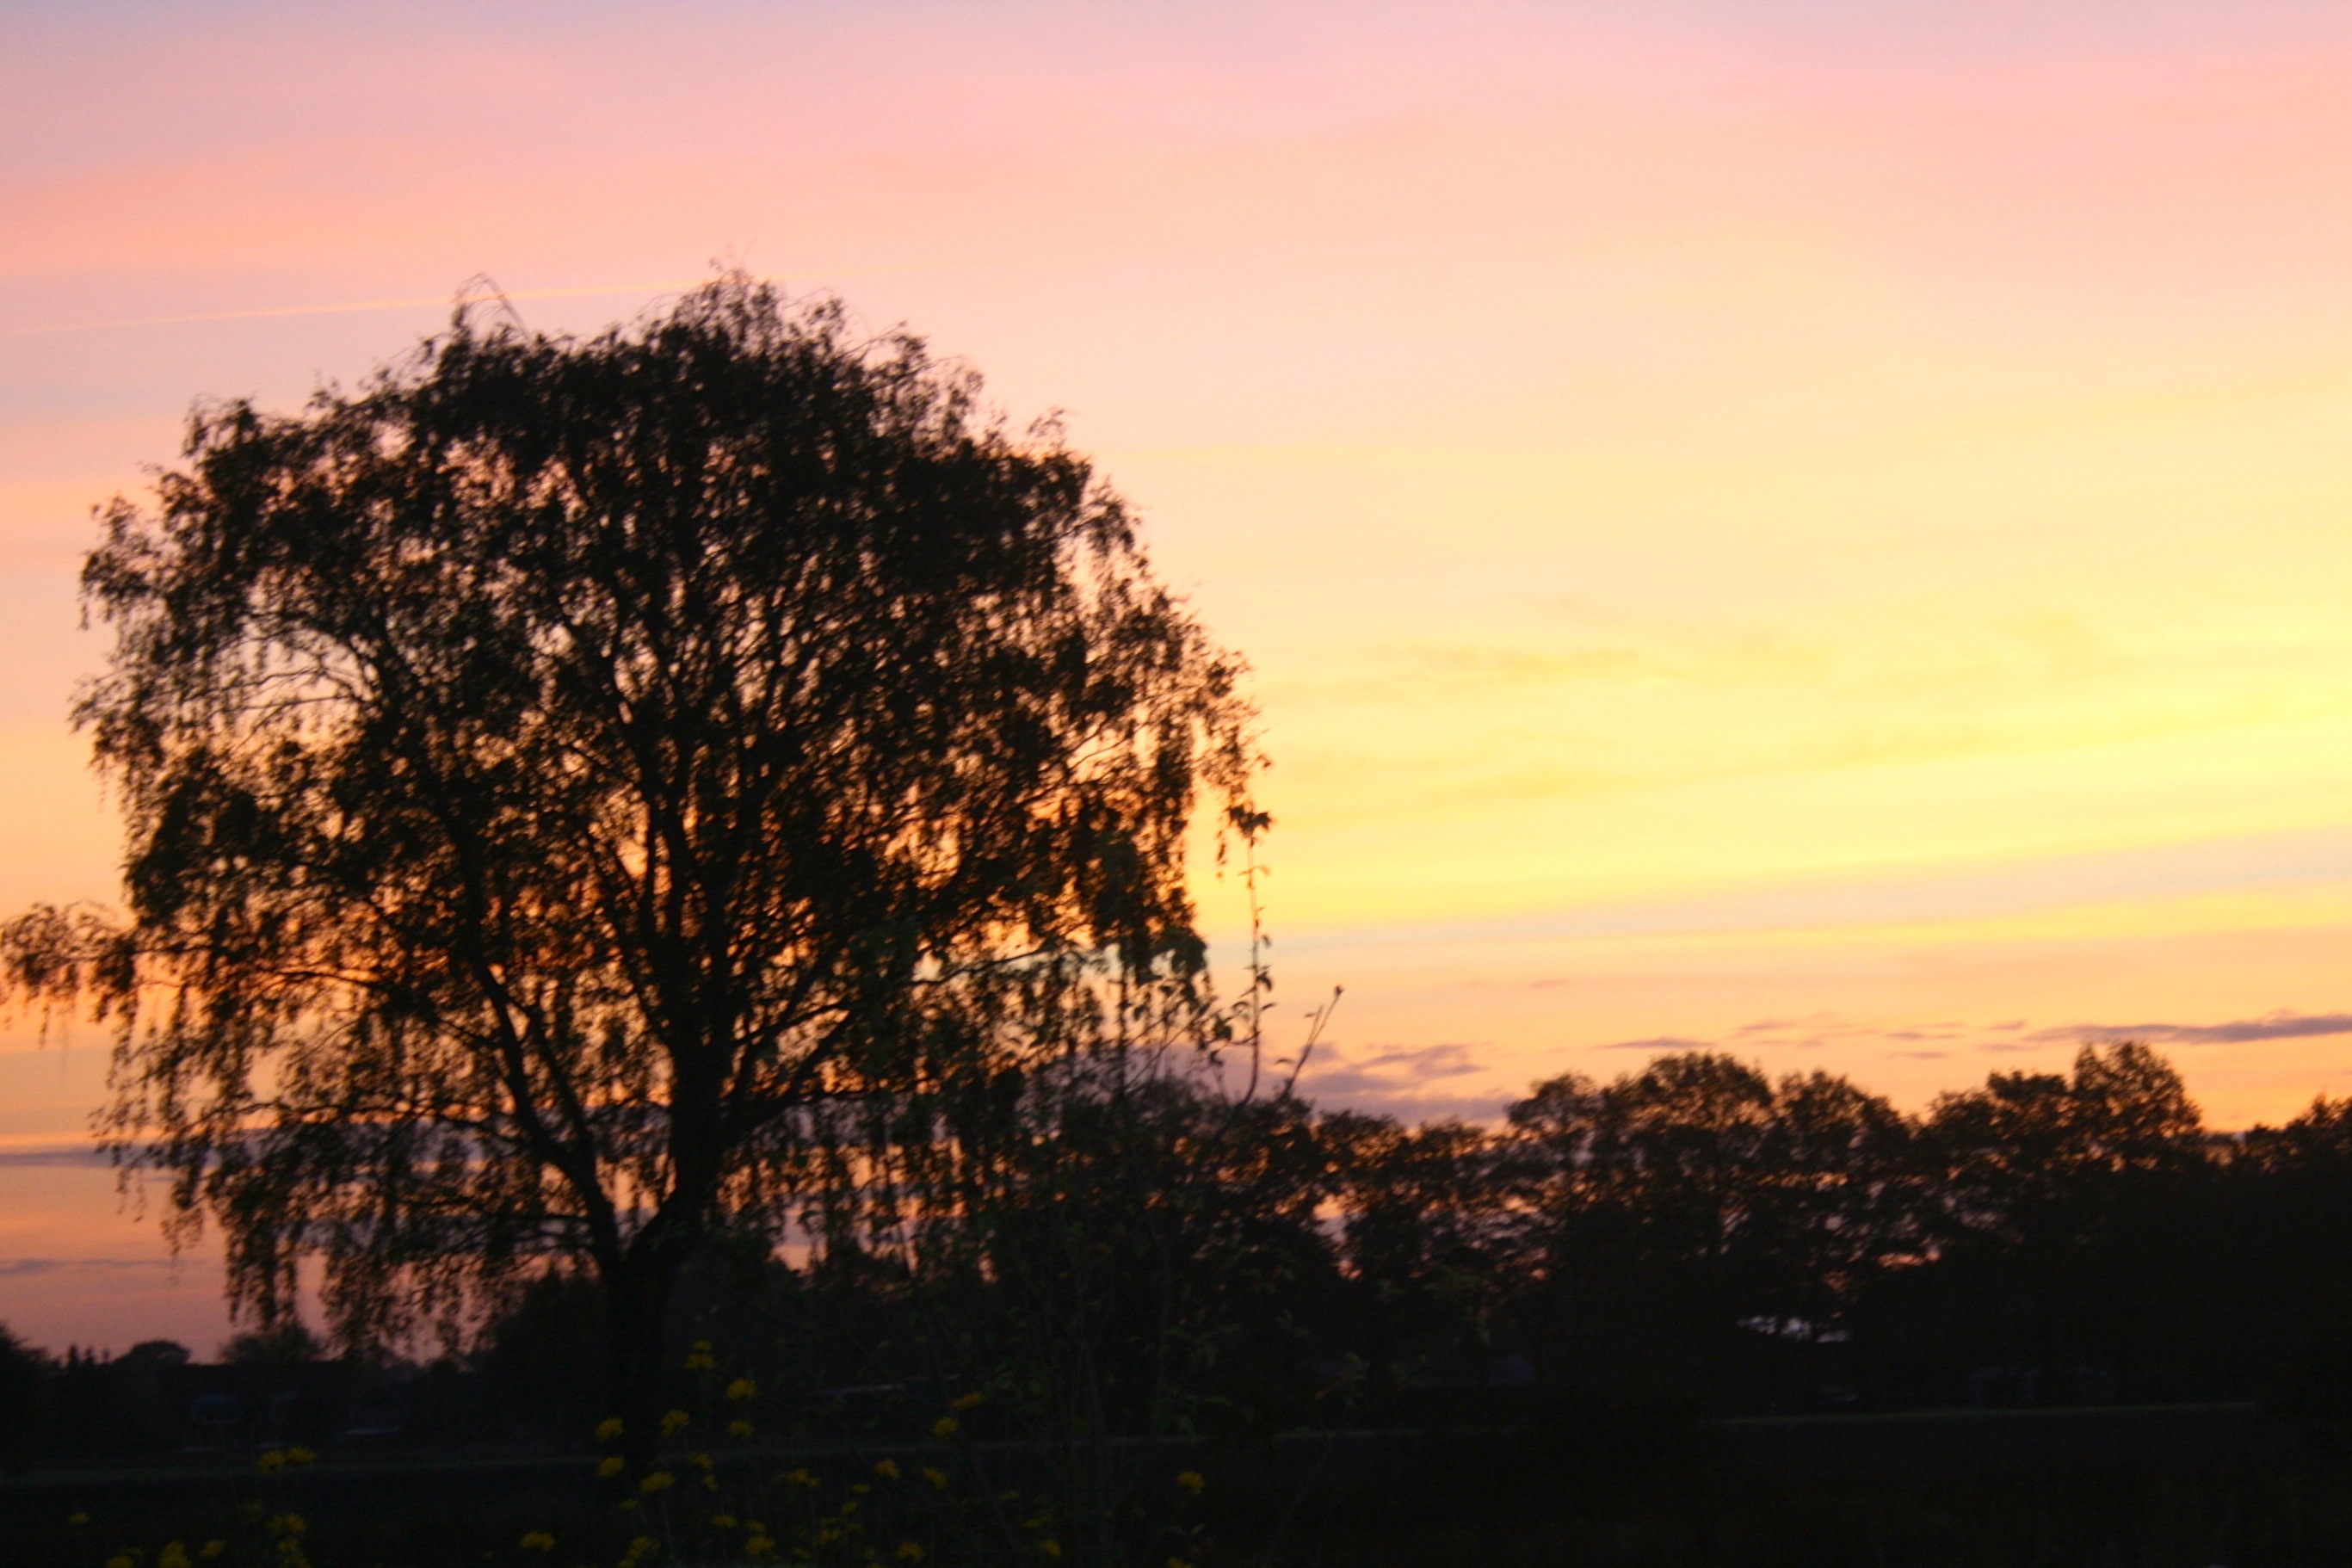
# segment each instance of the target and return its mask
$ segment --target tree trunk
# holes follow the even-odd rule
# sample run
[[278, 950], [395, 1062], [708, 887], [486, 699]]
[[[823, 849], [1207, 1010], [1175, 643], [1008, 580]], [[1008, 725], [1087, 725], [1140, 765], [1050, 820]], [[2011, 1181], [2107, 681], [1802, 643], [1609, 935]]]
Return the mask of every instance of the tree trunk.
[[629, 1255], [605, 1277], [608, 1399], [623, 1425], [619, 1448], [633, 1479], [652, 1469], [657, 1456], [668, 1312], [679, 1271], [680, 1254], [676, 1248], [657, 1247]]

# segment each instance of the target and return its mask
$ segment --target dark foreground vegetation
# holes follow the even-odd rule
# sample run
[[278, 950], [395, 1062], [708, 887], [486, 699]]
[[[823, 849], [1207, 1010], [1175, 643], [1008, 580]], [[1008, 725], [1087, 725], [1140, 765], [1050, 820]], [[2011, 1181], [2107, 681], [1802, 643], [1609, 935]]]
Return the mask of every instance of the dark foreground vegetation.
[[[681, 1413], [663, 1463], [708, 1516], [760, 1518], [778, 1555], [795, 1508], [805, 1549], [841, 1500], [877, 1519], [904, 1491], [903, 1542], [842, 1537], [838, 1561], [912, 1541], [927, 1554], [1039, 1563], [1038, 1541], [1087, 1559], [1326, 1562], [2326, 1562], [2352, 1550], [2352, 1495], [2340, 1476], [2352, 1400], [2352, 1105], [2324, 1100], [2284, 1127], [2211, 1133], [2159, 1055], [2125, 1045], [2083, 1049], [2070, 1074], [2000, 1074], [1912, 1118], [1844, 1079], [1819, 1073], [1772, 1080], [1728, 1057], [1671, 1055], [1605, 1086], [1569, 1076], [1538, 1086], [1494, 1129], [1321, 1112], [1287, 1092], [1246, 1098], [1169, 1055], [1107, 1057], [890, 1110], [898, 1138], [812, 1139], [799, 1258], [714, 1250], [692, 1270], [666, 1352], [665, 1405]], [[614, 1506], [629, 1477], [594, 1478], [605, 1307], [592, 1277], [556, 1270], [528, 1283], [459, 1354], [327, 1360], [297, 1333], [247, 1337], [215, 1367], [154, 1345], [114, 1360], [12, 1358], [16, 1505], [59, 1520], [99, 1510], [193, 1533], [193, 1516], [271, 1485], [342, 1500], [312, 1544], [320, 1561], [456, 1561], [445, 1527], [500, 1555], [535, 1529], [616, 1559], [638, 1528]], [[325, 1455], [321, 1470], [229, 1480], [273, 1443]], [[782, 1500], [726, 1503], [797, 1472]]]

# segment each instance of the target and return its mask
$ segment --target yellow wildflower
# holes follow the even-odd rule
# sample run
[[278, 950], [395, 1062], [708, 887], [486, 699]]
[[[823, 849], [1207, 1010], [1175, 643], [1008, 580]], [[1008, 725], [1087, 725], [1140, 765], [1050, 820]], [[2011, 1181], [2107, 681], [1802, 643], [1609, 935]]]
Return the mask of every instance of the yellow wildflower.
[[641, 1535], [633, 1540], [626, 1550], [626, 1560], [634, 1563], [656, 1554], [660, 1549], [660, 1542], [653, 1537]]
[[601, 1478], [609, 1479], [621, 1474], [625, 1467], [624, 1459], [618, 1456], [608, 1456], [600, 1462], [597, 1468], [597, 1474]]
[[1171, 1556], [1167, 1561], [1166, 1568], [1194, 1568], [1193, 1564], [1179, 1557]]
[[522, 1535], [520, 1542], [520, 1547], [522, 1551], [545, 1552], [552, 1551], [556, 1543], [555, 1537], [550, 1532], [542, 1531], [532, 1531]]
[[1058, 1559], [1062, 1554], [1062, 1547], [1057, 1541], [1050, 1538], [1038, 1542], [1038, 1549], [1043, 1554], [1051, 1559]]
[[668, 1489], [675, 1484], [675, 1476], [667, 1470], [656, 1470], [647, 1474], [639, 1483], [639, 1490], [648, 1496], [656, 1494]]
[[950, 1415], [939, 1418], [932, 1426], [931, 1434], [935, 1439], [943, 1441], [952, 1437], [960, 1429], [960, 1422], [954, 1417]]
[[873, 1467], [875, 1474], [886, 1479], [894, 1480], [900, 1479], [901, 1469], [895, 1460], [886, 1458]]
[[79, 1527], [89, 1525], [91, 1517], [85, 1511], [77, 1511], [69, 1516], [67, 1522], [71, 1526]]
[[788, 1472], [783, 1479], [788, 1484], [800, 1489], [815, 1489], [819, 1485], [818, 1478], [803, 1467]]
[[979, 1406], [984, 1403], [985, 1397], [982, 1393], [972, 1392], [964, 1394], [953, 1401], [950, 1407], [957, 1412], [967, 1412]]
[[690, 1462], [698, 1468], [708, 1471], [713, 1468], [714, 1461], [712, 1456], [707, 1452], [690, 1455]]
[[272, 1517], [268, 1522], [267, 1529], [273, 1535], [290, 1538], [300, 1536], [307, 1529], [307, 1521], [299, 1515], [291, 1511]]
[[1199, 1496], [1204, 1491], [1206, 1484], [1205, 1479], [1200, 1472], [1189, 1469], [1179, 1473], [1175, 1479], [1175, 1484], [1181, 1489], [1194, 1496]]
[[739, 1418], [730, 1422], [727, 1429], [729, 1436], [736, 1440], [749, 1440], [754, 1434], [754, 1428], [750, 1421]]
[[949, 1478], [946, 1472], [935, 1467], [925, 1467], [920, 1473], [936, 1489], [944, 1490], [949, 1484]]
[[209, 1562], [221, 1556], [226, 1549], [226, 1542], [219, 1538], [206, 1541], [197, 1554], [200, 1561]]
[[136, 1568], [136, 1559], [128, 1552], [123, 1552], [107, 1559], [104, 1568]]
[[744, 1549], [747, 1555], [754, 1559], [764, 1558], [772, 1554], [775, 1548], [775, 1542], [766, 1534], [754, 1534], [745, 1541]]
[[176, 1540], [167, 1543], [159, 1552], [156, 1563], [156, 1568], [192, 1568], [191, 1560], [183, 1543]]
[[621, 1417], [612, 1416], [599, 1423], [595, 1429], [595, 1439], [601, 1443], [607, 1443], [617, 1439], [625, 1431], [625, 1425]]
[[713, 1515], [710, 1521], [714, 1527], [723, 1530], [734, 1530], [739, 1522], [731, 1514], [719, 1513]]
[[261, 1474], [272, 1474], [285, 1468], [288, 1461], [285, 1452], [274, 1449], [261, 1454], [257, 1462], [257, 1468]]
[[862, 1481], [852, 1484], [850, 1490], [853, 1495], [861, 1497], [868, 1494], [872, 1490], [870, 1484]]
[[921, 1563], [927, 1554], [923, 1547], [919, 1543], [912, 1541], [901, 1542], [896, 1550], [895, 1556], [900, 1561], [912, 1564]]
[[289, 1464], [299, 1466], [314, 1463], [317, 1458], [315, 1452], [297, 1444], [286, 1450], [286, 1459]]
[[685, 1410], [674, 1408], [663, 1415], [660, 1422], [660, 1430], [663, 1436], [671, 1436], [691, 1425], [691, 1417]]
[[727, 1399], [739, 1403], [749, 1401], [757, 1396], [758, 1389], [756, 1383], [749, 1377], [738, 1377], [730, 1384], [725, 1391]]

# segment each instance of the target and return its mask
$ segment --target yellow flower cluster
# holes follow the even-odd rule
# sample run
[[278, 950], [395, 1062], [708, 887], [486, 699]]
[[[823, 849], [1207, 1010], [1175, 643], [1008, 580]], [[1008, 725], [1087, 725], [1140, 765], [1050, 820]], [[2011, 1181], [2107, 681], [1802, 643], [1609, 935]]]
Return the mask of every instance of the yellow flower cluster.
[[954, 1416], [947, 1415], [936, 1420], [931, 1428], [931, 1436], [938, 1440], [944, 1441], [952, 1437], [960, 1429], [961, 1424]]
[[675, 1476], [667, 1470], [655, 1470], [645, 1476], [639, 1483], [640, 1491], [649, 1496], [658, 1494], [675, 1485]]
[[555, 1537], [550, 1532], [542, 1531], [533, 1531], [525, 1533], [520, 1540], [520, 1549], [526, 1552], [551, 1552], [556, 1544]]
[[660, 1421], [660, 1431], [663, 1436], [672, 1436], [691, 1425], [691, 1417], [686, 1410], [674, 1408], [663, 1415]]
[[711, 1341], [702, 1340], [695, 1342], [684, 1363], [686, 1370], [692, 1372], [702, 1372], [715, 1369], [717, 1363]]
[[739, 1403], [747, 1402], [757, 1397], [758, 1387], [755, 1382], [748, 1377], [738, 1377], [730, 1384], [725, 1392], [729, 1401]]
[[608, 1443], [615, 1440], [622, 1436], [625, 1426], [621, 1417], [612, 1416], [599, 1423], [595, 1429], [595, 1439], [601, 1443]]
[[1205, 1490], [1205, 1479], [1200, 1472], [1188, 1469], [1178, 1474], [1174, 1481], [1180, 1489], [1193, 1496], [1199, 1496]]

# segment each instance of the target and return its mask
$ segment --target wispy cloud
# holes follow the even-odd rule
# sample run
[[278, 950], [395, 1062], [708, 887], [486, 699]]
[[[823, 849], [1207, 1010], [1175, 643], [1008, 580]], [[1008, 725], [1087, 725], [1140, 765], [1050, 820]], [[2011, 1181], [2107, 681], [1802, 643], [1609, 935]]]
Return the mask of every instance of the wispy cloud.
[[2122, 1025], [2082, 1024], [2036, 1030], [2031, 1037], [2045, 1041], [2074, 1040], [2097, 1044], [2133, 1039], [2152, 1044], [2201, 1045], [2235, 1043], [2352, 1034], [2352, 1013], [2303, 1014], [2282, 1010], [2257, 1018], [2203, 1025], [2154, 1022]]
[[0, 1278], [35, 1277], [78, 1271], [110, 1271], [167, 1269], [173, 1268], [177, 1260], [167, 1256], [150, 1258], [36, 1258], [0, 1259]]
[[1979, 1029], [1958, 1021], [1887, 1023], [1852, 1019], [1825, 1012], [1799, 1018], [1774, 1017], [1752, 1021], [1715, 1038], [1677, 1036], [1664, 1036], [1603, 1043], [1591, 1049], [1655, 1054], [1694, 1050], [1759, 1051], [1824, 1051], [1835, 1048], [1906, 1046], [1913, 1049], [1885, 1051], [1892, 1056], [1931, 1057], [1948, 1054], [1938, 1047], [1964, 1042]]
[[1589, 1049], [1657, 1054], [1699, 1050], [1790, 1052], [1864, 1049], [1895, 1059], [1939, 1060], [1964, 1047], [1988, 1053], [2032, 1053], [2072, 1046], [2136, 1040], [2154, 1045], [2197, 1046], [2352, 1035], [2352, 1012], [2305, 1014], [2282, 1009], [2255, 1018], [2210, 1023], [2145, 1022], [2126, 1024], [2079, 1023], [2035, 1027], [2023, 1018], [1982, 1025], [1957, 1020], [1894, 1023], [1847, 1018], [1829, 1013], [1801, 1018], [1765, 1018], [1739, 1026], [1715, 1038], [1665, 1036], [1602, 1043]]
[[1496, 1116], [1508, 1096], [1501, 1092], [1470, 1093], [1465, 1079], [1474, 1079], [1486, 1070], [1470, 1045], [1443, 1043], [1422, 1047], [1371, 1047], [1354, 1056], [1339, 1049], [1316, 1057], [1301, 1078], [1301, 1088], [1320, 1108], [1350, 1110], [1417, 1121], [1451, 1117], [1480, 1121]]
[[0, 1167], [103, 1167], [110, 1163], [109, 1155], [86, 1144], [36, 1146], [0, 1150]]

